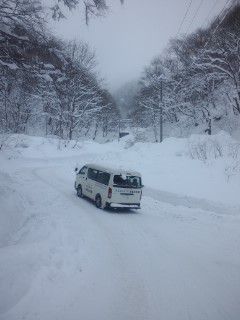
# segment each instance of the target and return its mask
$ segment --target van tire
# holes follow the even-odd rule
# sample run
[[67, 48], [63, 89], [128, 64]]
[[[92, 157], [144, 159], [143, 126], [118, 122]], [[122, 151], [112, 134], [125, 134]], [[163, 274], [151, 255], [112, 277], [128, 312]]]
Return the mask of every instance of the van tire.
[[79, 198], [83, 198], [82, 187], [81, 185], [78, 185], [77, 190], [77, 195]]
[[102, 200], [100, 195], [98, 193], [95, 198], [95, 204], [98, 209], [101, 209], [102, 207]]

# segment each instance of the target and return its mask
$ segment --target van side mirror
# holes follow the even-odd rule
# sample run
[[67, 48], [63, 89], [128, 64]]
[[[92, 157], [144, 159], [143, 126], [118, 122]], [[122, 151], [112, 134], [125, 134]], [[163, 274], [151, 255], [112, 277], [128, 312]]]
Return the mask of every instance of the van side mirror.
[[143, 186], [145, 185], [141, 185], [141, 188], [145, 187]]
[[79, 171], [78, 170], [78, 168], [75, 168], [75, 172]]

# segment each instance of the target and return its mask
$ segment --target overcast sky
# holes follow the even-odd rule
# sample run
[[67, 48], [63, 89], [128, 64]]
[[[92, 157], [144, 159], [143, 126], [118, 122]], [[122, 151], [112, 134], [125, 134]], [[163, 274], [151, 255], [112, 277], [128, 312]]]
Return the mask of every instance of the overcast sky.
[[[68, 14], [66, 19], [59, 22], [51, 22], [51, 27], [56, 34], [62, 38], [67, 39], [81, 39], [88, 42], [91, 47], [95, 49], [99, 65], [98, 69], [102, 77], [104, 77], [107, 87], [113, 91], [125, 83], [139, 77], [144, 67], [150, 62], [153, 57], [162, 52], [167, 45], [170, 38], [176, 36], [188, 6], [191, 0], [125, 0], [125, 4], [122, 7], [119, 0], [109, 0], [108, 3], [111, 7], [107, 15], [103, 18], [96, 18], [91, 20], [89, 26], [86, 26], [80, 9], [74, 11]], [[182, 26], [181, 33], [192, 31], [201, 26], [205, 26], [210, 19], [218, 14], [225, 5], [226, 0], [192, 0], [188, 14]]]

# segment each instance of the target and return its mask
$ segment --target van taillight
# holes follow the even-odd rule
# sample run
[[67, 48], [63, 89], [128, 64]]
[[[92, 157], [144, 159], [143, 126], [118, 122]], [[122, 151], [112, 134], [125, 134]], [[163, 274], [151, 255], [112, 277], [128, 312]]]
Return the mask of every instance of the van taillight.
[[112, 188], [109, 187], [108, 190], [108, 198], [110, 199], [112, 196]]
[[142, 189], [140, 192], [140, 201], [142, 198]]

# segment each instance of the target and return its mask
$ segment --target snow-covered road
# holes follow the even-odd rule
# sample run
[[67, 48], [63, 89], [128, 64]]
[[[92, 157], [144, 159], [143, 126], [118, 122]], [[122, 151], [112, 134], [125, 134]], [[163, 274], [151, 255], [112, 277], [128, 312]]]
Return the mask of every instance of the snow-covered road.
[[5, 177], [14, 190], [12, 198], [16, 207], [27, 213], [23, 224], [8, 238], [1, 242], [0, 255], [0, 320], [34, 319], [103, 320], [142, 319], [146, 320], [165, 319], [184, 319], [238, 320], [240, 316], [240, 220], [239, 215], [200, 210], [188, 198], [188, 207], [179, 204], [179, 199], [164, 202], [164, 195], [147, 188], [143, 198], [142, 209], [138, 211], [105, 211], [96, 209], [90, 201], [77, 198], [73, 189], [73, 175], [72, 170], [75, 159], [67, 158], [57, 161], [26, 161], [21, 163], [21, 167], [12, 168], [11, 174]]
[[[39, 137], [15, 136], [11, 148], [0, 154], [0, 320], [34, 319], [99, 320], [141, 319], [158, 320], [183, 319], [240, 320], [240, 228], [239, 183], [237, 174], [228, 181], [224, 175], [225, 169], [230, 163], [227, 155], [208, 164], [188, 157], [187, 141], [183, 139], [170, 139], [161, 144], [138, 144], [126, 149], [125, 142], [121, 144], [114, 142], [102, 145], [92, 142], [80, 143], [78, 149], [70, 145], [61, 150], [57, 148], [58, 141]], [[141, 211], [98, 211], [90, 201], [77, 198], [73, 189], [74, 175], [73, 169], [78, 161], [79, 166], [92, 162], [131, 167], [142, 172], [145, 185]]]

